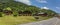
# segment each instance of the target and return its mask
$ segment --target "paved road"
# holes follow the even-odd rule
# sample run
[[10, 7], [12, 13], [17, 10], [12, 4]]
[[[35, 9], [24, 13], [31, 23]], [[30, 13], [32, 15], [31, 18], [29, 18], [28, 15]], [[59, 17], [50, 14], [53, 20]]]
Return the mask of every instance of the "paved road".
[[21, 25], [60, 25], [60, 19], [56, 17], [53, 17], [53, 18], [46, 20], [41, 21], [37, 22], [35, 22], [24, 24], [18, 24]]

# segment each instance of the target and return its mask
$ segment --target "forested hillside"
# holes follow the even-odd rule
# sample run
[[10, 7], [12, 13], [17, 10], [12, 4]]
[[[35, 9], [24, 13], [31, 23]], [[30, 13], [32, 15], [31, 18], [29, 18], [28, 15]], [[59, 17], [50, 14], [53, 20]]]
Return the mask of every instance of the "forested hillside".
[[6, 11], [10, 11], [12, 14], [16, 15], [20, 14], [19, 15], [22, 13], [25, 14], [29, 14], [30, 12], [30, 16], [31, 15], [35, 13], [43, 12], [48, 14], [50, 16], [51, 15], [55, 15], [57, 13], [53, 11], [48, 9], [49, 10], [39, 8], [35, 6], [29, 5], [27, 5], [23, 3], [14, 1], [15, 0], [0, 0], [0, 11], [5, 13], [6, 14], [5, 10]]

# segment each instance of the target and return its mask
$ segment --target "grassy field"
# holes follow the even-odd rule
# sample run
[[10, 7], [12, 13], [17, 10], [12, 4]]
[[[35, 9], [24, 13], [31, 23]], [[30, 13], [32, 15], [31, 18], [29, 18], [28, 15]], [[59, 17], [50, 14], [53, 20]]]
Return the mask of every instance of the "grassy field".
[[[32, 16], [20, 16], [16, 17], [10, 16], [2, 16], [4, 17], [0, 17], [0, 25], [13, 25], [25, 23], [31, 22], [35, 22], [36, 21], [34, 17]], [[39, 18], [43, 20], [48, 19], [48, 17], [41, 17]]]

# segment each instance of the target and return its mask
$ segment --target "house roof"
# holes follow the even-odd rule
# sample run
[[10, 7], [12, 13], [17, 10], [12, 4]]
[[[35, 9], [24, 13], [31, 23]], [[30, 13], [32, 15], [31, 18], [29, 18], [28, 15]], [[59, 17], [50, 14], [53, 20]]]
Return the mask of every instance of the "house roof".
[[44, 14], [44, 12], [39, 12], [41, 13], [37, 13], [40, 14]]

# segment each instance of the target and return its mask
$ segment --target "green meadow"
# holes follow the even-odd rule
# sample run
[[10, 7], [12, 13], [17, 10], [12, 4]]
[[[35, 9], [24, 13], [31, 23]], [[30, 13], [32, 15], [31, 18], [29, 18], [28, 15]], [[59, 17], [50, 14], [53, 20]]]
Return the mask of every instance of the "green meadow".
[[[2, 16], [4, 17], [0, 17], [0, 25], [15, 25], [25, 23], [34, 22], [38, 21], [32, 16], [16, 16], [18, 17], [10, 16]], [[40, 17], [41, 20], [45, 20], [51, 17]]]

